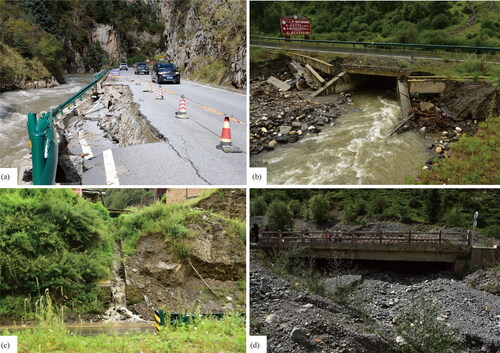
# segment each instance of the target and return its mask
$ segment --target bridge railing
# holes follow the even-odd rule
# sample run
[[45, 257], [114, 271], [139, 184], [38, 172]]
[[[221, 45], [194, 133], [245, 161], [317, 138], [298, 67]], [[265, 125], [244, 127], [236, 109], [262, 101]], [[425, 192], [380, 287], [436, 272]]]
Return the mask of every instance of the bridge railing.
[[72, 104], [76, 106], [76, 100], [83, 100], [83, 95], [99, 81], [110, 69], [106, 69], [94, 75], [94, 80], [83, 88], [77, 93], [61, 104], [47, 112], [40, 113], [40, 117], [37, 117], [37, 113], [28, 113], [27, 127], [32, 155], [32, 177], [33, 185], [53, 185], [55, 182], [55, 177], [58, 159], [58, 141], [54, 127], [58, 114], [62, 114], [64, 109], [71, 106]]
[[368, 42], [346, 41], [319, 40], [301, 39], [293, 39], [272, 37], [254, 36], [250, 36], [250, 40], [259, 41], [293, 42], [305, 44], [329, 45], [336, 46], [345, 47], [347, 46], [368, 48], [379, 49], [403, 49], [401, 50], [412, 49], [434, 51], [440, 50], [447, 51], [478, 53], [487, 53], [496, 54], [500, 53], [500, 48], [492, 47], [466, 46], [439, 45], [431, 44], [420, 44], [398, 43]]
[[373, 243], [388, 244], [392, 243], [437, 244], [451, 244], [472, 246], [472, 234], [470, 231], [464, 232], [445, 232], [441, 231], [431, 232], [418, 232], [410, 230], [405, 232], [397, 231], [338, 231], [263, 231], [260, 233], [261, 237], [259, 242], [266, 243], [289, 243], [293, 242], [298, 243]]

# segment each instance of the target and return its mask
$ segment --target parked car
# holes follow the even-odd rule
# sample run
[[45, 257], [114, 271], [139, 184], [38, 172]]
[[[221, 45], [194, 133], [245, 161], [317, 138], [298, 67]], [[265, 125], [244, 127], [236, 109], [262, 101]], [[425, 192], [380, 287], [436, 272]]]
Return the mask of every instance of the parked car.
[[128, 72], [128, 65], [125, 63], [120, 63], [119, 69], [122, 70], [127, 70]]
[[157, 83], [170, 82], [178, 84], [180, 83], [180, 74], [178, 70], [174, 64], [170, 63], [155, 63], [153, 69], [151, 73], [152, 81]]

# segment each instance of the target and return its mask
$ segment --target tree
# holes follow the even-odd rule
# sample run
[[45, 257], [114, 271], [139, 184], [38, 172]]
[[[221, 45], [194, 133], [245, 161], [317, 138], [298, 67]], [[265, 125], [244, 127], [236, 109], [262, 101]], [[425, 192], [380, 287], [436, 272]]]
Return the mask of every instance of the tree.
[[427, 216], [429, 223], [434, 224], [439, 220], [441, 203], [440, 202], [440, 193], [438, 189], [430, 189], [428, 192], [426, 202], [426, 210]]
[[62, 70], [61, 66], [64, 59], [63, 54], [63, 50], [62, 46], [55, 36], [51, 34], [45, 34], [42, 38], [36, 46], [35, 45], [34, 52], [36, 56], [38, 56], [44, 65], [53, 75], [58, 76], [62, 76]]
[[252, 216], [261, 216], [265, 214], [267, 205], [263, 197], [258, 197], [250, 201], [250, 212]]
[[289, 229], [293, 227], [293, 213], [289, 208], [286, 203], [280, 200], [274, 200], [269, 206], [266, 213], [267, 219], [267, 223], [271, 231], [272, 230], [284, 230]]
[[310, 203], [310, 209], [313, 220], [317, 221], [318, 222], [324, 222], [328, 220], [328, 215], [330, 206], [328, 201], [324, 195], [320, 195], [318, 194], [311, 198]]

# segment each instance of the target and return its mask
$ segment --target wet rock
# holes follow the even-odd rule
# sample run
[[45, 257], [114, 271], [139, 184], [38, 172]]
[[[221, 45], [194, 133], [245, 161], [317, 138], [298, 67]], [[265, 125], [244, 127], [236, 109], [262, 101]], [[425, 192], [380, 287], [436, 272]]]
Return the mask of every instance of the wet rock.
[[277, 136], [275, 139], [276, 142], [281, 143], [288, 143], [288, 135], [280, 135], [282, 136]]
[[282, 134], [287, 134], [292, 130], [292, 126], [281, 126], [279, 129], [279, 133]]
[[274, 148], [275, 148], [278, 143], [276, 140], [273, 140], [269, 142], [268, 146]]

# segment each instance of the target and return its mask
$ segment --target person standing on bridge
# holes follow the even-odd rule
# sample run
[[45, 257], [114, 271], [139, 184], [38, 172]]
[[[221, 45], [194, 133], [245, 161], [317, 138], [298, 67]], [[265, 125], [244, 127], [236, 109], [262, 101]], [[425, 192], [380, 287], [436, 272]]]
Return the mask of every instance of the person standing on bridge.
[[251, 243], [252, 241], [256, 243], [259, 241], [259, 228], [257, 223], [254, 223], [251, 229]]

